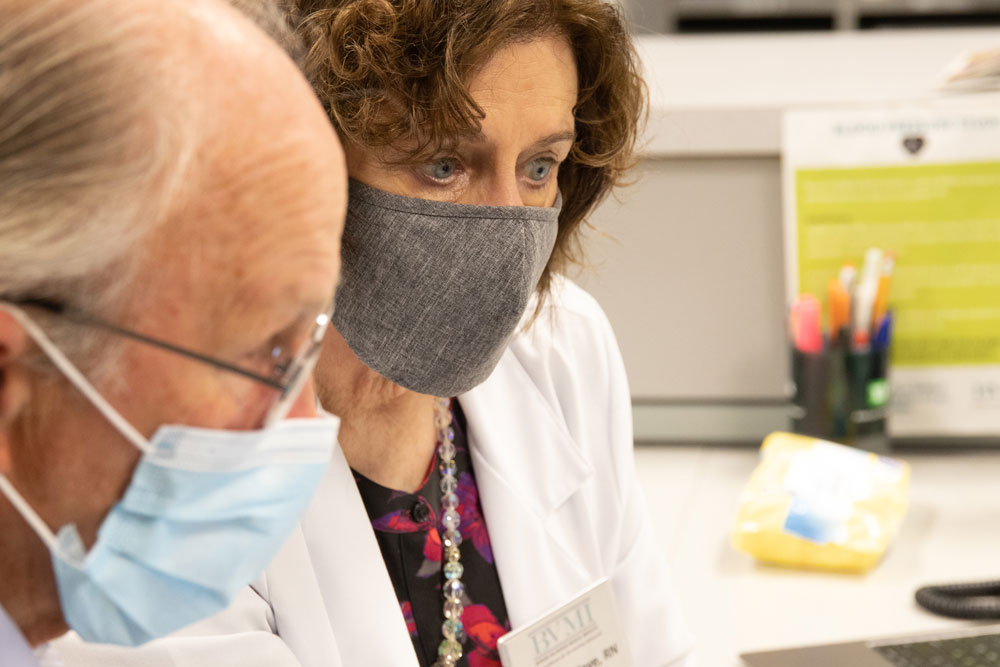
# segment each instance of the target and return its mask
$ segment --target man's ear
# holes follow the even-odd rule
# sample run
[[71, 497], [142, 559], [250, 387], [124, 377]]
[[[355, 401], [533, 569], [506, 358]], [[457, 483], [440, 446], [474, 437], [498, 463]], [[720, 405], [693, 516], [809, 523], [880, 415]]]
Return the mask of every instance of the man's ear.
[[20, 361], [25, 352], [28, 340], [27, 334], [19, 322], [5, 309], [0, 308], [0, 474], [9, 474], [11, 466], [11, 429], [16, 419], [27, 403], [29, 394], [27, 373]]

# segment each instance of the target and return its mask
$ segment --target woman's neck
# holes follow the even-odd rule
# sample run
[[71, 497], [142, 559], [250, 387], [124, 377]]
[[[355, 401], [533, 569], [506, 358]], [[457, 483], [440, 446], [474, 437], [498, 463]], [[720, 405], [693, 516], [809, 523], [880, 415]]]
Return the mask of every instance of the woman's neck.
[[349, 465], [357, 472], [384, 487], [411, 493], [419, 489], [425, 476], [428, 464], [433, 456], [436, 437], [433, 421], [435, 398], [407, 391], [405, 395], [385, 404], [378, 410], [358, 412], [342, 417], [339, 441]]
[[350, 350], [339, 335], [333, 330], [325, 342], [323, 352], [315, 372], [317, 391], [322, 407], [340, 417], [339, 443], [351, 468], [381, 486], [410, 493], [419, 489], [433, 455], [437, 437], [434, 425], [434, 397], [407, 390], [384, 378], [365, 366]]

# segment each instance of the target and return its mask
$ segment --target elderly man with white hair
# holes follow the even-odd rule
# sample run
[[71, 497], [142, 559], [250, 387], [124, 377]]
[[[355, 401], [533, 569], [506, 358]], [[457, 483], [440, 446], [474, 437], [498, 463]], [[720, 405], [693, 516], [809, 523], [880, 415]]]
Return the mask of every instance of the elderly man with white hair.
[[[289, 535], [319, 481], [335, 440], [336, 419], [317, 416], [309, 374], [332, 307], [346, 197], [346, 178], [340, 146], [311, 90], [282, 50], [231, 7], [213, 0], [7, 0], [0, 7], [0, 666], [36, 665], [37, 648], [71, 628], [86, 640], [137, 646], [222, 610], [260, 572]], [[286, 650], [277, 640], [260, 654]]]

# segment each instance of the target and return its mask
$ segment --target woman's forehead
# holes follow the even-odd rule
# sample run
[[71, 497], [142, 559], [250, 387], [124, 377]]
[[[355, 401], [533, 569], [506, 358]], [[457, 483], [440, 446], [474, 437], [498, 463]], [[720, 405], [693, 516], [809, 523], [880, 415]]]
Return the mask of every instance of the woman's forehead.
[[542, 35], [530, 40], [508, 44], [496, 51], [477, 68], [467, 83], [470, 94], [477, 103], [495, 102], [513, 95], [560, 95], [575, 102], [577, 94], [577, 69], [575, 56], [567, 38], [560, 35]]
[[472, 146], [516, 139], [522, 148], [570, 140], [574, 128], [573, 113], [578, 96], [576, 63], [569, 45], [564, 37], [547, 36], [526, 42], [510, 45], [495, 53], [477, 72], [469, 83], [469, 92], [484, 114], [478, 130], [462, 136], [459, 143]]

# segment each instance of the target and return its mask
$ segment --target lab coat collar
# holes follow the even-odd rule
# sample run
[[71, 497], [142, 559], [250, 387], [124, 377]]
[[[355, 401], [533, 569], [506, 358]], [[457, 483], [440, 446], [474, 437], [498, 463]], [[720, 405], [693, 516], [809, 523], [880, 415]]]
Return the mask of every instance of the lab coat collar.
[[[315, 584], [322, 593], [328, 619], [335, 636], [341, 666], [395, 667], [418, 664], [415, 652], [377, 541], [351, 470], [339, 445], [334, 450], [326, 475], [301, 523], [307, 549], [315, 568]], [[372, 653], [373, 642], [378, 644], [377, 659]], [[277, 618], [278, 629], [281, 633], [281, 619]]]
[[489, 380], [458, 399], [467, 417], [469, 446], [492, 548], [510, 622], [514, 629], [533, 621], [546, 610], [569, 599], [591, 583], [595, 564], [580, 560], [589, 550], [580, 543], [581, 535], [559, 510], [594, 474], [592, 466], [583, 455], [557, 412], [558, 408], [533, 381], [510, 348]]
[[[591, 568], [580, 561], [580, 554], [589, 551], [580, 545], [571, 523], [560, 521], [559, 510], [594, 474], [560, 416], [558, 402], [541, 391], [515, 353], [509, 347], [488, 381], [458, 399], [467, 417], [469, 445], [479, 492], [509, 618], [514, 628], [525, 624], [558, 602], [564, 601], [591, 583]], [[372, 527], [343, 452], [336, 447], [327, 475], [301, 524], [311, 556], [342, 665], [366, 664], [375, 667], [393, 667], [416, 664], [416, 656]], [[371, 644], [378, 643], [378, 660], [372, 660]]]
[[546, 518], [576, 492], [593, 473], [593, 468], [580, 452], [563, 419], [557, 413], [557, 409], [532, 381], [526, 370], [509, 347], [501, 363], [486, 382], [459, 398], [468, 419], [468, 434], [478, 477], [483, 466], [540, 518]]

